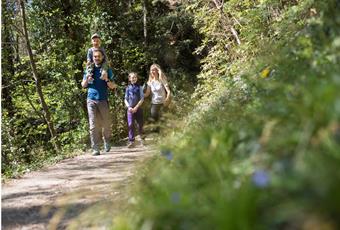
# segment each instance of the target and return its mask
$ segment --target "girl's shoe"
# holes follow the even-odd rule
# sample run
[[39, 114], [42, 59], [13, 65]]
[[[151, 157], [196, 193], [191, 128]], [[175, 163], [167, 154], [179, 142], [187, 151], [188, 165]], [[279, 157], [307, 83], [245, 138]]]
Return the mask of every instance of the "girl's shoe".
[[134, 147], [134, 142], [129, 142], [129, 145], [128, 143], [127, 148], [131, 148]]

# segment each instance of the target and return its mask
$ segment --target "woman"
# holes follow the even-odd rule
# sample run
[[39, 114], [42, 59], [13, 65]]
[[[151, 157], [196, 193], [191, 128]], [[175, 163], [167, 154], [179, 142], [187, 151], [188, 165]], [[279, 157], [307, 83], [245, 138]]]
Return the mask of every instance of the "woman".
[[149, 79], [147, 83], [147, 87], [146, 92], [144, 96], [147, 97], [151, 94], [152, 97], [151, 102], [151, 117], [154, 121], [158, 121], [160, 117], [161, 113], [162, 107], [170, 102], [170, 89], [168, 85], [167, 78], [163, 72], [158, 64], [152, 64], [150, 68]]

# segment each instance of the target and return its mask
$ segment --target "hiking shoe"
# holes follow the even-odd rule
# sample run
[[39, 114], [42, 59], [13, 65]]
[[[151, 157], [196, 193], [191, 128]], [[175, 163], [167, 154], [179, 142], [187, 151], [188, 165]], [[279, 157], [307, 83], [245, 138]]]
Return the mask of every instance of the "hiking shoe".
[[105, 152], [109, 152], [111, 148], [111, 145], [109, 143], [105, 143], [104, 146], [104, 148]]
[[100, 155], [100, 151], [95, 149], [92, 151], [92, 155], [95, 156]]
[[131, 148], [134, 147], [134, 142], [129, 142], [129, 145], [128, 143], [127, 148]]

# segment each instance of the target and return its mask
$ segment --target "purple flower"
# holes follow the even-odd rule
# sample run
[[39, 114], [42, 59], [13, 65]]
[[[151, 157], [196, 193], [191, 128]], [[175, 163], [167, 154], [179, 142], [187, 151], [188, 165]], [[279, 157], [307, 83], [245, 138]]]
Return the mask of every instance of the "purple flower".
[[173, 159], [173, 153], [169, 150], [162, 150], [161, 153], [161, 155], [165, 157], [166, 159], [170, 161], [171, 160]]
[[262, 169], [255, 171], [252, 176], [252, 181], [255, 185], [256, 187], [263, 188], [267, 186], [269, 182], [270, 179], [268, 173], [264, 170], [260, 170]]
[[173, 192], [171, 195], [171, 202], [175, 204], [178, 204], [180, 201], [180, 193], [178, 192]]

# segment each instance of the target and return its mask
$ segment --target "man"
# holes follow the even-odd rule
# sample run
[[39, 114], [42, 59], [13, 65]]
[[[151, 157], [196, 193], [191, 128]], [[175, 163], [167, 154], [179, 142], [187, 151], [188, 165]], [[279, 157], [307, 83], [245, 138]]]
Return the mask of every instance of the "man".
[[106, 152], [110, 151], [111, 125], [111, 119], [109, 110], [108, 97], [108, 88], [112, 89], [116, 89], [116, 85], [109, 79], [112, 79], [112, 71], [110, 68], [107, 75], [101, 78], [101, 66], [103, 62], [104, 55], [101, 50], [93, 50], [93, 56], [94, 66], [92, 74], [85, 72], [84, 77], [81, 83], [83, 88], [88, 88], [87, 99], [87, 105], [89, 120], [90, 132], [91, 146], [93, 151], [92, 154], [95, 155], [100, 155], [99, 145], [101, 136], [103, 135], [104, 141], [104, 149]]

